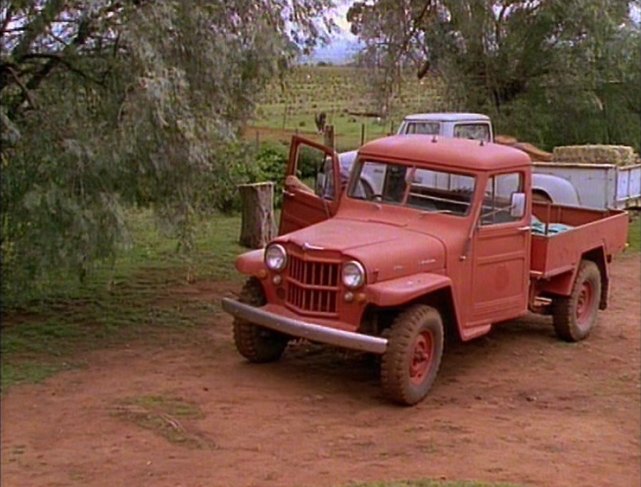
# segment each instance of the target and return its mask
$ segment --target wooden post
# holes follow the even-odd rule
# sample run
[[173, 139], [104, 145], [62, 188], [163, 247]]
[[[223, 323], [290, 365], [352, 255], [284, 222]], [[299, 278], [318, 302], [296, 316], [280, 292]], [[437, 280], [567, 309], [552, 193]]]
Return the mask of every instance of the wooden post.
[[324, 145], [331, 148], [333, 150], [335, 150], [335, 141], [334, 126], [332, 125], [326, 125], [324, 129]]
[[365, 141], [365, 123], [362, 123], [361, 126], [361, 140], [360, 145], [363, 145]]
[[241, 245], [249, 248], [256, 249], [265, 247], [268, 242], [276, 236], [277, 232], [274, 216], [274, 208], [273, 204], [274, 196], [274, 182], [261, 182], [263, 183], [243, 184], [238, 186], [242, 204], [242, 213], [241, 232], [239, 241]]

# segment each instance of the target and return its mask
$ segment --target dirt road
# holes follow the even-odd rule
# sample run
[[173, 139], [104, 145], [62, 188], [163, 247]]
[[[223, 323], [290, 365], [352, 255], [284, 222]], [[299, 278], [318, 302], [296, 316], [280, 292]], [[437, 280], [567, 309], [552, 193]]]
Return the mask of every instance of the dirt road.
[[[230, 319], [222, 314], [213, 317], [204, 332], [195, 331], [194, 340], [159, 345], [140, 343], [87, 355], [88, 368], [64, 372], [39, 385], [15, 386], [2, 399], [2, 483], [3, 487], [88, 485], [219, 486], [342, 486], [354, 481], [432, 478], [502, 481], [541, 486], [636, 486], [641, 482], [640, 407], [640, 260], [638, 255], [621, 257], [613, 266], [614, 284], [610, 309], [601, 313], [599, 325], [592, 336], [581, 344], [566, 344], [555, 339], [549, 318], [532, 317], [497, 328], [490, 336], [468, 344], [454, 345], [447, 353], [431, 396], [416, 408], [397, 408], [381, 398], [376, 369], [368, 359], [306, 345], [293, 346], [280, 363], [258, 366], [247, 364], [236, 354], [231, 341]], [[234, 285], [200, 285], [188, 293], [190, 299], [217, 299], [236, 290]], [[194, 414], [163, 413], [153, 416], [150, 404], [168, 398], [190, 405]], [[172, 442], [159, 433], [164, 427], [179, 436]]]

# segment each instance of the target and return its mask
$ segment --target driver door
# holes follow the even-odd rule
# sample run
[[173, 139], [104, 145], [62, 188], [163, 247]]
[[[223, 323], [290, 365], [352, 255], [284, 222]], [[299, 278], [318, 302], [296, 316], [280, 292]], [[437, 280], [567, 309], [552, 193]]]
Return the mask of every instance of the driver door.
[[279, 232], [280, 235], [300, 229], [329, 218], [336, 213], [341, 190], [339, 164], [336, 152], [321, 144], [293, 135], [291, 144], [288, 164], [284, 186]]
[[522, 194], [523, 188], [530, 187], [525, 174], [520, 172], [494, 175], [490, 178], [483, 199], [479, 224], [473, 244], [473, 264], [470, 294], [471, 302], [471, 320], [474, 325], [492, 323], [509, 319], [524, 314], [527, 310], [530, 260], [530, 238], [529, 205], [524, 206], [520, 215], [511, 214], [511, 200], [514, 193]]

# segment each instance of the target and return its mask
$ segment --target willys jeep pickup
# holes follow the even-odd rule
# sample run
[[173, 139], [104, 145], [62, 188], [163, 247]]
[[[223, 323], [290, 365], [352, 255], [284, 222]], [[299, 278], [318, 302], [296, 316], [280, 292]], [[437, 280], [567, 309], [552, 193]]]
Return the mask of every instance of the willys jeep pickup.
[[[238, 300], [223, 299], [223, 309], [234, 316], [234, 340], [239, 353], [254, 363], [278, 360], [293, 337], [380, 355], [382, 389], [389, 399], [408, 406], [423, 400], [435, 380], [443, 354], [445, 332], [456, 334], [463, 342], [487, 334], [494, 325], [525, 315], [529, 311], [552, 315], [555, 332], [563, 340], [578, 341], [587, 337], [597, 321], [597, 310], [607, 306], [610, 283], [609, 266], [613, 256], [625, 248], [629, 216], [622, 210], [592, 210], [531, 201], [532, 164], [526, 154], [510, 147], [477, 141], [419, 135], [386, 137], [369, 143], [360, 148], [349, 182], [342, 188], [337, 154], [322, 146], [294, 136], [287, 175], [294, 176], [302, 152], [318, 152], [320, 168], [329, 156], [334, 165], [316, 194], [286, 181], [279, 235], [263, 250], [250, 251], [237, 258], [236, 268], [249, 277]], [[380, 176], [378, 186], [363, 192], [360, 174], [375, 170]]]

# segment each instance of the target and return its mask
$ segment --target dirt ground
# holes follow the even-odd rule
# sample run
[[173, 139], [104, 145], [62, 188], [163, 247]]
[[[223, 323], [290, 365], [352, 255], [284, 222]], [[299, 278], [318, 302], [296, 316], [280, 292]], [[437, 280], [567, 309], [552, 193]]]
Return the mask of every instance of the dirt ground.
[[[123, 347], [87, 354], [88, 367], [67, 371], [37, 385], [15, 386], [2, 400], [2, 486], [135, 485], [176, 486], [342, 486], [353, 482], [423, 478], [496, 481], [542, 486], [637, 486], [641, 482], [640, 353], [641, 272], [639, 255], [622, 257], [614, 263], [612, 300], [591, 337], [581, 344], [566, 344], [555, 339], [549, 318], [533, 317], [498, 327], [488, 336], [472, 343], [455, 345], [447, 351], [438, 380], [428, 398], [414, 409], [389, 405], [380, 395], [376, 367], [366, 358], [303, 344], [293, 346], [280, 363], [256, 366], [243, 361], [232, 346], [230, 319], [222, 314], [212, 317], [210, 324], [192, 340], [165, 344], [133, 343]], [[200, 413], [188, 417], [163, 415], [171, 429], [198, 441], [172, 442], [152, 428], [146, 428], [122, 413], [123, 401], [149, 396], [175, 398], [191, 403]], [[218, 299], [237, 290], [234, 285], [200, 283], [184, 290], [185, 299]]]

